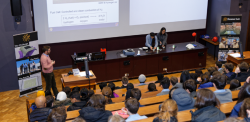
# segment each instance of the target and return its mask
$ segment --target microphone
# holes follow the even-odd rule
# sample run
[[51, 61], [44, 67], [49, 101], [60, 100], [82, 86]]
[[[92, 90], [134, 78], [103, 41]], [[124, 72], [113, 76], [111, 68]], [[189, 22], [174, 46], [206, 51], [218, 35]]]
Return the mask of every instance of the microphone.
[[88, 63], [88, 59], [86, 59], [84, 60], [85, 66], [86, 78], [89, 78], [89, 72]]

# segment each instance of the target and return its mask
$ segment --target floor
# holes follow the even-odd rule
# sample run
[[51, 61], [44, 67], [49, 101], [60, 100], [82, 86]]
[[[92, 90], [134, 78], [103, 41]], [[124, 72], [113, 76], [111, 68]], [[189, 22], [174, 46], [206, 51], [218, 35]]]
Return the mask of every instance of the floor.
[[[27, 116], [27, 112], [25, 103], [26, 99], [35, 99], [36, 97], [36, 93], [29, 94], [27, 98], [26, 96], [20, 98], [19, 95], [19, 90], [11, 90], [13, 91], [0, 92], [0, 121], [3, 122], [27, 122], [28, 120]], [[55, 77], [57, 85], [58, 91], [60, 91], [62, 90], [61, 85], [62, 85], [60, 80], [61, 76], [59, 76], [63, 73], [66, 73], [72, 70], [71, 68], [68, 68], [64, 69], [54, 70]], [[214, 57], [209, 55], [207, 57], [207, 61], [206, 66], [207, 68], [215, 65], [215, 60], [212, 58]], [[153, 77], [149, 77], [148, 76], [147, 81], [156, 81], [158, 77], [154, 76]], [[177, 73], [173, 74], [169, 74], [164, 76], [172, 77], [170, 76], [180, 77], [180, 73]], [[138, 83], [138, 81], [137, 79], [133, 79], [128, 82], [134, 83]], [[43, 85], [43, 89], [45, 89], [45, 81], [46, 80], [42, 79]], [[115, 82], [116, 85], [121, 86], [121, 82]], [[208, 71], [204, 69], [203, 72]], [[97, 89], [99, 88], [97, 85]]]

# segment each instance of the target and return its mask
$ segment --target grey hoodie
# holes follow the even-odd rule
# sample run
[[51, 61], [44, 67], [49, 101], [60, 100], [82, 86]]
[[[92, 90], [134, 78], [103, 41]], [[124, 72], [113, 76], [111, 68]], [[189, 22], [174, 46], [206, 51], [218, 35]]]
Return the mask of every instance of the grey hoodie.
[[219, 101], [221, 102], [219, 103], [223, 103], [232, 102], [232, 94], [230, 90], [229, 89], [225, 89], [225, 91], [223, 92], [218, 92], [214, 91], [214, 93]]
[[178, 111], [180, 111], [192, 109], [194, 108], [195, 100], [194, 98], [190, 97], [190, 94], [182, 88], [178, 88], [173, 92], [172, 99], [176, 101], [178, 107]]

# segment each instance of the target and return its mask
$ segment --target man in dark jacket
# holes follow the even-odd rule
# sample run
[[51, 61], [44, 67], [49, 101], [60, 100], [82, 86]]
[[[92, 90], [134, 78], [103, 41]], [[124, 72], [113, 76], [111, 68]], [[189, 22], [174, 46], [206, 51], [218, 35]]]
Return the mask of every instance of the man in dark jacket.
[[47, 121], [47, 117], [48, 117], [51, 111], [51, 109], [50, 108], [46, 108], [46, 100], [45, 96], [40, 96], [35, 99], [35, 103], [37, 107], [36, 109], [32, 111], [29, 118], [31, 122], [35, 122], [36, 121], [41, 122], [45, 122]]
[[70, 97], [71, 101], [71, 103], [74, 103], [66, 109], [68, 110], [66, 111], [78, 110], [76, 109], [81, 109], [86, 105], [86, 101], [81, 101], [80, 94], [79, 92], [75, 91], [73, 92], [72, 92]]
[[247, 78], [249, 75], [247, 72], [248, 72], [249, 68], [248, 64], [245, 62], [243, 62], [240, 64], [239, 65], [240, 74], [239, 72], [237, 76], [235, 79], [239, 80], [241, 82], [245, 82]]
[[233, 72], [234, 66], [232, 63], [225, 63], [224, 66], [225, 67], [224, 72], [226, 73], [224, 73], [228, 78], [227, 79], [227, 83], [230, 84], [230, 81], [236, 77], [236, 73]]
[[190, 97], [190, 94], [182, 88], [178, 88], [174, 90], [169, 94], [172, 94], [172, 99], [176, 101], [178, 107], [178, 111], [180, 111], [192, 109], [194, 108], [195, 100], [194, 98]]

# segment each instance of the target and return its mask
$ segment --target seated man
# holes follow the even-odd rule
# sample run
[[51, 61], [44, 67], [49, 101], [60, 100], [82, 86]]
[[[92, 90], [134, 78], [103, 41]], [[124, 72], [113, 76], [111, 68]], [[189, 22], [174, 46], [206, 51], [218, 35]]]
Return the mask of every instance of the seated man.
[[144, 74], [141, 74], [138, 78], [138, 79], [140, 83], [138, 86], [147, 85], [146, 83], [145, 85], [146, 77]]
[[218, 72], [219, 71], [221, 73], [225, 72], [224, 71], [224, 69], [222, 67], [222, 62], [220, 61], [216, 61], [215, 66]]
[[158, 45], [158, 41], [157, 38], [153, 32], [150, 33], [150, 34], [146, 36], [146, 41], [145, 46], [149, 47], [151, 50], [156, 49]]
[[105, 82], [103, 82], [99, 84], [99, 86], [102, 92], [103, 87], [107, 86], [107, 83]]
[[173, 89], [175, 87], [182, 88], [183, 88], [183, 84], [178, 82], [178, 78], [173, 76], [173, 77], [170, 78], [170, 83]]
[[75, 91], [71, 93], [70, 97], [72, 105], [67, 108], [67, 111], [78, 110], [76, 109], [81, 109], [85, 106], [87, 102], [85, 101], [81, 101], [80, 93]]
[[246, 62], [242, 62], [242, 63], [238, 65], [239, 69], [240, 72], [238, 73], [236, 78], [235, 79], [239, 80], [241, 82], [245, 82], [248, 76], [249, 76], [248, 72], [249, 68], [249, 66]]
[[224, 74], [228, 77], [227, 80], [227, 81], [229, 85], [230, 81], [236, 77], [236, 73], [233, 72], [234, 66], [232, 63], [225, 63], [224, 66], [225, 67], [224, 70]]
[[214, 90], [214, 93], [219, 101], [221, 102], [219, 103], [223, 103], [232, 102], [232, 94], [230, 90], [228, 89], [224, 89], [226, 85], [227, 79], [226, 75], [222, 74], [224, 75], [217, 75], [213, 76], [213, 79], [212, 77], [211, 81], [213, 84], [216, 90], [215, 92]]
[[185, 81], [183, 86], [185, 90], [189, 93], [192, 98], [196, 97], [196, 92], [197, 86], [195, 80], [191, 79], [190, 79], [186, 81]]
[[157, 94], [157, 96], [168, 94], [169, 94], [170, 89], [169, 91], [170, 81], [166, 79], [162, 79], [164, 80], [160, 82], [160, 84], [163, 89], [160, 93]]
[[45, 96], [40, 96], [35, 99], [35, 103], [37, 108], [31, 112], [30, 116], [29, 117], [30, 121], [33, 122], [37, 121], [41, 122], [39, 121], [43, 121], [45, 122], [51, 111], [51, 109], [50, 108], [46, 108], [46, 100]]
[[46, 107], [49, 108], [53, 109], [53, 107], [54, 97], [52, 95], [48, 95], [47, 97], [46, 95]]
[[47, 121], [50, 122], [65, 122], [67, 117], [67, 115], [66, 111], [65, 106], [59, 106], [61, 107], [54, 108], [50, 114], [49, 115]]
[[129, 79], [127, 76], [123, 76], [122, 79], [122, 86], [120, 87], [116, 87], [116, 89], [128, 88], [127, 87], [127, 86]]
[[144, 105], [141, 105], [139, 101], [141, 98], [141, 90], [137, 88], [133, 88], [135, 89], [131, 89], [130, 96], [130, 98], [136, 98], [137, 99], [139, 103], [139, 107], [144, 107]]
[[129, 116], [126, 120], [126, 122], [139, 120], [148, 118], [145, 116], [141, 116], [137, 113], [139, 109], [139, 103], [136, 98], [128, 98], [125, 102], [125, 108], [122, 108], [123, 111], [129, 115]]
[[72, 104], [70, 98], [67, 98], [67, 96], [65, 92], [63, 91], [62, 91], [58, 93], [56, 99], [56, 101], [54, 101], [53, 106], [56, 107], [64, 105], [64, 106], [71, 105]]

